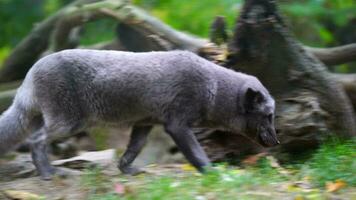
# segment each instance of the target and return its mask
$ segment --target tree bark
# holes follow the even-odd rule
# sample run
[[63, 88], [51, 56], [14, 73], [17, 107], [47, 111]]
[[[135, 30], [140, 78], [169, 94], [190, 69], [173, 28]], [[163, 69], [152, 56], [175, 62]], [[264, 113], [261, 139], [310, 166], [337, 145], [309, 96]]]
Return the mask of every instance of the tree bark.
[[246, 0], [244, 7], [238, 20], [232, 40], [229, 46], [229, 55], [226, 66], [257, 76], [262, 82], [272, 93], [277, 98], [296, 90], [303, 89], [307, 89], [314, 92], [318, 97], [322, 108], [328, 112], [332, 118], [329, 122], [329, 128], [344, 137], [356, 136], [356, 128], [354, 115], [351, 103], [344, 91], [334, 78], [330, 74], [325, 66], [313, 55], [304, 49], [300, 43], [296, 41], [290, 33], [281, 16], [274, 1], [270, 0], [263, 1], [257, 0]]

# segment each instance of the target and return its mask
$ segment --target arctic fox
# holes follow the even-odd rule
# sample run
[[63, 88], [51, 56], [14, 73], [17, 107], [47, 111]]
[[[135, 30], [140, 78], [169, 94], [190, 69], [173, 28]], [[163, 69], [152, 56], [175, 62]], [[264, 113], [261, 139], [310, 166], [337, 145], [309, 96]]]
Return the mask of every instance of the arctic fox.
[[11, 106], [0, 116], [0, 154], [4, 154], [26, 139], [30, 142], [32, 158], [39, 173], [43, 179], [50, 179], [56, 171], [50, 164], [47, 155], [46, 145], [47, 141], [57, 137], [63, 137], [77, 133], [98, 123], [112, 123], [129, 125], [133, 127], [131, 137], [126, 151], [119, 162], [119, 168], [123, 173], [134, 174], [139, 173], [140, 169], [135, 167], [131, 164], [144, 146], [148, 133], [154, 124], [162, 124], [167, 132], [190, 163], [201, 171], [211, 163], [191, 130], [196, 127], [221, 128], [238, 133], [242, 133], [266, 146], [271, 146], [279, 143], [274, 129], [274, 118], [275, 102], [269, 93], [257, 78], [219, 66], [192, 53], [185, 51], [139, 53], [112, 51], [86, 50], [65, 50], [42, 58], [31, 68], [19, 89]]

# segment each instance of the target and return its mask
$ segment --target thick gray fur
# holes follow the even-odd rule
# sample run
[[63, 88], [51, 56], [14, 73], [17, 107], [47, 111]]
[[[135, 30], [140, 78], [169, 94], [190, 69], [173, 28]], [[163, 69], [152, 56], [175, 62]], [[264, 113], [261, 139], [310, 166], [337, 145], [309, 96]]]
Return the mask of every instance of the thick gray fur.
[[184, 155], [197, 169], [201, 170], [210, 164], [209, 160], [193, 134], [192, 128], [197, 127], [222, 128], [234, 132], [245, 133], [265, 145], [273, 145], [278, 143], [274, 129], [273, 119], [274, 109], [274, 101], [265, 88], [255, 77], [223, 68], [192, 53], [184, 51], [139, 53], [111, 51], [81, 50], [65, 50], [42, 58], [31, 68], [18, 91], [11, 107], [0, 116], [0, 154], [5, 154], [28, 137], [31, 144], [32, 156], [37, 169], [43, 178], [50, 179], [55, 170], [50, 166], [47, 156], [46, 147], [46, 141], [58, 137], [64, 137], [100, 123], [132, 125], [134, 127], [128, 149], [120, 160], [119, 167], [124, 173], [135, 174], [140, 170], [130, 165], [144, 146], [147, 135], [153, 124], [159, 123], [164, 125], [166, 132], [170, 135]]

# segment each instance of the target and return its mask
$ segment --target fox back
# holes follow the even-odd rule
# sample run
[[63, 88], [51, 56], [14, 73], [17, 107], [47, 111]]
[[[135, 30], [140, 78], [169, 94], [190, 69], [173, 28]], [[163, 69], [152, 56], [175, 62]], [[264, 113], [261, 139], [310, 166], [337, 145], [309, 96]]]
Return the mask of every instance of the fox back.
[[[191, 53], [182, 51], [168, 52], [135, 53], [110, 51], [76, 50], [67, 50], [46, 57], [35, 64], [27, 76], [32, 82], [34, 99], [42, 112], [54, 115], [63, 115], [63, 118], [79, 118], [84, 123], [97, 121], [127, 123], [133, 123], [147, 118], [159, 121], [163, 121], [177, 113], [181, 113], [182, 117], [205, 119], [212, 109], [218, 88], [219, 82], [227, 82], [230, 88], [224, 88], [232, 94], [225, 94], [224, 101], [236, 97], [238, 88], [251, 77], [247, 75], [222, 68]], [[231, 106], [235, 107], [235, 101]]]

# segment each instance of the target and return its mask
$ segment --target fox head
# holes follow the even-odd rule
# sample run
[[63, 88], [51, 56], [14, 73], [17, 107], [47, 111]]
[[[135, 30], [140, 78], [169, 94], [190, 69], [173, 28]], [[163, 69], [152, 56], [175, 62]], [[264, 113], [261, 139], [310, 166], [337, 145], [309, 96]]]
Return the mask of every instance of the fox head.
[[274, 146], [280, 143], [277, 137], [274, 124], [275, 106], [275, 101], [264, 87], [258, 82], [260, 84], [246, 84], [239, 92], [239, 98], [237, 103], [240, 111], [239, 113], [240, 117], [238, 117], [240, 122], [240, 131], [244, 133], [244, 135], [253, 140], [259, 142], [262, 146], [269, 147]]

